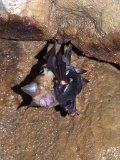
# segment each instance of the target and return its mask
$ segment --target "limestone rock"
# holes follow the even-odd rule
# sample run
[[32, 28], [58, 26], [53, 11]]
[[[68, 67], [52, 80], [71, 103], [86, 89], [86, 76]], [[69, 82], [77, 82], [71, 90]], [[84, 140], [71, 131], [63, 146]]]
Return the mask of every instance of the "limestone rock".
[[120, 24], [120, 5], [119, 1], [107, 0], [106, 1], [102, 0], [93, 0], [95, 1], [87, 0], [59, 0], [55, 1], [45, 0], [25, 0], [23, 4], [23, 0], [5, 0], [0, 2], [0, 38], [23, 40], [44, 40], [49, 39], [54, 36], [62, 41], [72, 40], [73, 44], [83, 51], [85, 55], [96, 58], [103, 61], [115, 63], [120, 64], [120, 30], [119, 32]]
[[49, 39], [53, 33], [53, 31], [55, 28], [55, 24], [53, 23], [54, 17], [54, 10], [49, 0], [37, 0], [33, 1], [29, 0], [14, 0], [16, 1], [10, 0], [6, 0], [1, 2], [0, 3], [0, 31], [1, 35], [0, 37], [9, 39], [24, 40], [42, 40]]
[[86, 78], [90, 81], [77, 98], [77, 109], [80, 115], [73, 118], [69, 116], [64, 117], [60, 115], [60, 112], [56, 112], [54, 108], [48, 109], [31, 107], [26, 110], [26, 106], [17, 110], [22, 100], [19, 94], [15, 93], [11, 88], [15, 85], [20, 83], [28, 76], [31, 71], [31, 66], [35, 67], [38, 60], [34, 58], [45, 43], [35, 42], [20, 42], [4, 40], [0, 40], [0, 105], [0, 152], [1, 150], [0, 159], [5, 160], [9, 159], [10, 160], [32, 159], [41, 160], [74, 160], [120, 160], [120, 122], [120, 83], [120, 74], [119, 70], [110, 64], [97, 61], [73, 54], [72, 61], [76, 66], [80, 66], [88, 71], [84, 76]]

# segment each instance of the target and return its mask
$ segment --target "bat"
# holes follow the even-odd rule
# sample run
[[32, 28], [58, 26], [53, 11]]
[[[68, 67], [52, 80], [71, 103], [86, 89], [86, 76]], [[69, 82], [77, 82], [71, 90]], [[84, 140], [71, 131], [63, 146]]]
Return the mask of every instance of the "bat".
[[86, 72], [84, 69], [71, 66], [71, 59], [72, 45], [71, 43], [69, 44], [67, 49], [65, 53], [64, 50], [62, 54], [61, 48], [56, 54], [56, 48], [57, 42], [55, 41], [53, 48], [54, 49], [50, 51], [49, 56], [47, 63], [47, 67], [54, 75], [54, 87], [53, 85], [55, 97], [56, 99], [64, 110], [70, 115], [73, 116], [77, 114], [76, 109], [76, 97], [80, 92], [82, 88], [88, 81], [87, 79], [83, 78], [82, 78], [80, 74], [82, 74]]
[[54, 39], [54, 43], [52, 48], [51, 48], [47, 54], [47, 62], [46, 66], [44, 70], [44, 74], [43, 75], [39, 75], [37, 79], [29, 84], [21, 88], [24, 92], [32, 96], [33, 102], [35, 105], [40, 106], [48, 108], [52, 107], [58, 104], [64, 109], [64, 111], [68, 113], [69, 115], [74, 116], [77, 114], [76, 109], [76, 96], [79, 94], [83, 87], [88, 81], [88, 80], [80, 76], [87, 71], [84, 69], [72, 66], [71, 63], [72, 44], [70, 43], [67, 47], [66, 51], [62, 50], [62, 48], [60, 48], [57, 52], [57, 44], [58, 46], [57, 40]]

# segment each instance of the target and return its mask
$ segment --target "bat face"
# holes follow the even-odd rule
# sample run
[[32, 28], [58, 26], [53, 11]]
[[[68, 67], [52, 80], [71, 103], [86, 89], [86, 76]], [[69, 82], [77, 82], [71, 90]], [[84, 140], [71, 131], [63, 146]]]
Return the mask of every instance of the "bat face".
[[46, 67], [44, 70], [44, 73], [42, 75], [38, 75], [36, 79], [34, 81], [27, 85], [21, 88], [23, 91], [32, 97], [32, 104], [30, 105], [35, 106], [39, 106], [43, 107], [50, 108], [57, 105], [58, 103], [55, 97], [53, 86], [53, 78], [54, 76], [51, 71], [48, 71]]
[[88, 82], [87, 80], [81, 77], [81, 73], [82, 74], [86, 72], [84, 69], [71, 66], [71, 58], [72, 46], [71, 42], [68, 46], [66, 51], [63, 51], [60, 47], [60, 49], [57, 53], [56, 49], [57, 45], [57, 41], [55, 40], [54, 39], [54, 44], [50, 51], [47, 54], [48, 56], [46, 68], [44, 71], [44, 75], [39, 75], [35, 81], [23, 87], [22, 88], [23, 91], [28, 94], [32, 96], [33, 102], [34, 103], [38, 106], [42, 106], [48, 108], [52, 107], [58, 104], [60, 104], [64, 111], [68, 113], [69, 115], [74, 116], [77, 114], [76, 109], [76, 97], [80, 92], [84, 84]]

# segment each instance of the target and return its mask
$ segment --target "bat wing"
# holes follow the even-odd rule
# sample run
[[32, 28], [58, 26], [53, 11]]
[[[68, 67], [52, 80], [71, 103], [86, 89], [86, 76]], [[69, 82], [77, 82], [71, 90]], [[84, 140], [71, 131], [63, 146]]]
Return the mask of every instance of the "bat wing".
[[56, 52], [56, 48], [57, 42], [55, 42], [55, 43], [51, 49], [48, 54], [49, 54], [48, 60], [47, 63], [47, 68], [52, 71], [55, 77], [58, 81], [62, 81], [62, 80], [66, 81], [67, 77], [66, 79], [66, 64], [63, 60], [62, 58], [62, 54], [60, 50], [57, 54]]
[[55, 68], [54, 68], [56, 64], [56, 48], [57, 42], [55, 42], [53, 46], [47, 54], [48, 59], [47, 62], [47, 68], [53, 72], [54, 73], [55, 72]]
[[72, 46], [72, 44], [70, 43], [67, 48], [67, 49], [63, 55], [63, 61], [67, 64], [65, 65], [70, 66], [71, 60]]
[[60, 51], [57, 55], [56, 68], [55, 66], [56, 70], [56, 76], [58, 73], [58, 77], [56, 77], [59, 81], [63, 81], [67, 82], [66, 73], [66, 64], [63, 60], [62, 58], [62, 54]]

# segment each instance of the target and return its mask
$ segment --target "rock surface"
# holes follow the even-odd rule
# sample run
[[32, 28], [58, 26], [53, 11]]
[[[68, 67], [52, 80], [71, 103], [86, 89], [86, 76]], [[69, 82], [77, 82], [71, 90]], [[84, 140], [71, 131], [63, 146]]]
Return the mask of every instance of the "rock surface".
[[0, 159], [5, 160], [19, 160], [23, 159], [25, 160], [29, 159], [42, 160], [103, 160], [120, 160], [120, 87], [120, 70], [109, 64], [97, 61], [80, 56], [80, 57], [74, 54], [72, 58], [74, 65], [81, 66], [88, 71], [84, 76], [90, 81], [77, 98], [77, 109], [80, 115], [75, 117], [61, 116], [60, 112], [56, 112], [54, 108], [49, 109], [41, 108], [29, 108], [23, 107], [17, 110], [17, 108], [20, 104], [22, 100], [22, 97], [11, 89], [14, 85], [21, 83], [31, 71], [31, 67], [36, 65], [37, 61], [34, 57], [38, 54], [44, 44], [43, 42], [20, 42], [4, 40], [0, 40], [0, 89], [0, 155]]
[[120, 17], [120, 5], [119, 1], [115, 0], [93, 0], [66, 0], [68, 1], [62, 0], [52, 1], [46, 0], [25, 0], [23, 4], [23, 0], [5, 0], [0, 3], [0, 37], [2, 38], [22, 40], [44, 40], [49, 39], [54, 36], [62, 41], [70, 40], [79, 48], [84, 52], [84, 54], [90, 57], [94, 57], [100, 60], [120, 64]]

